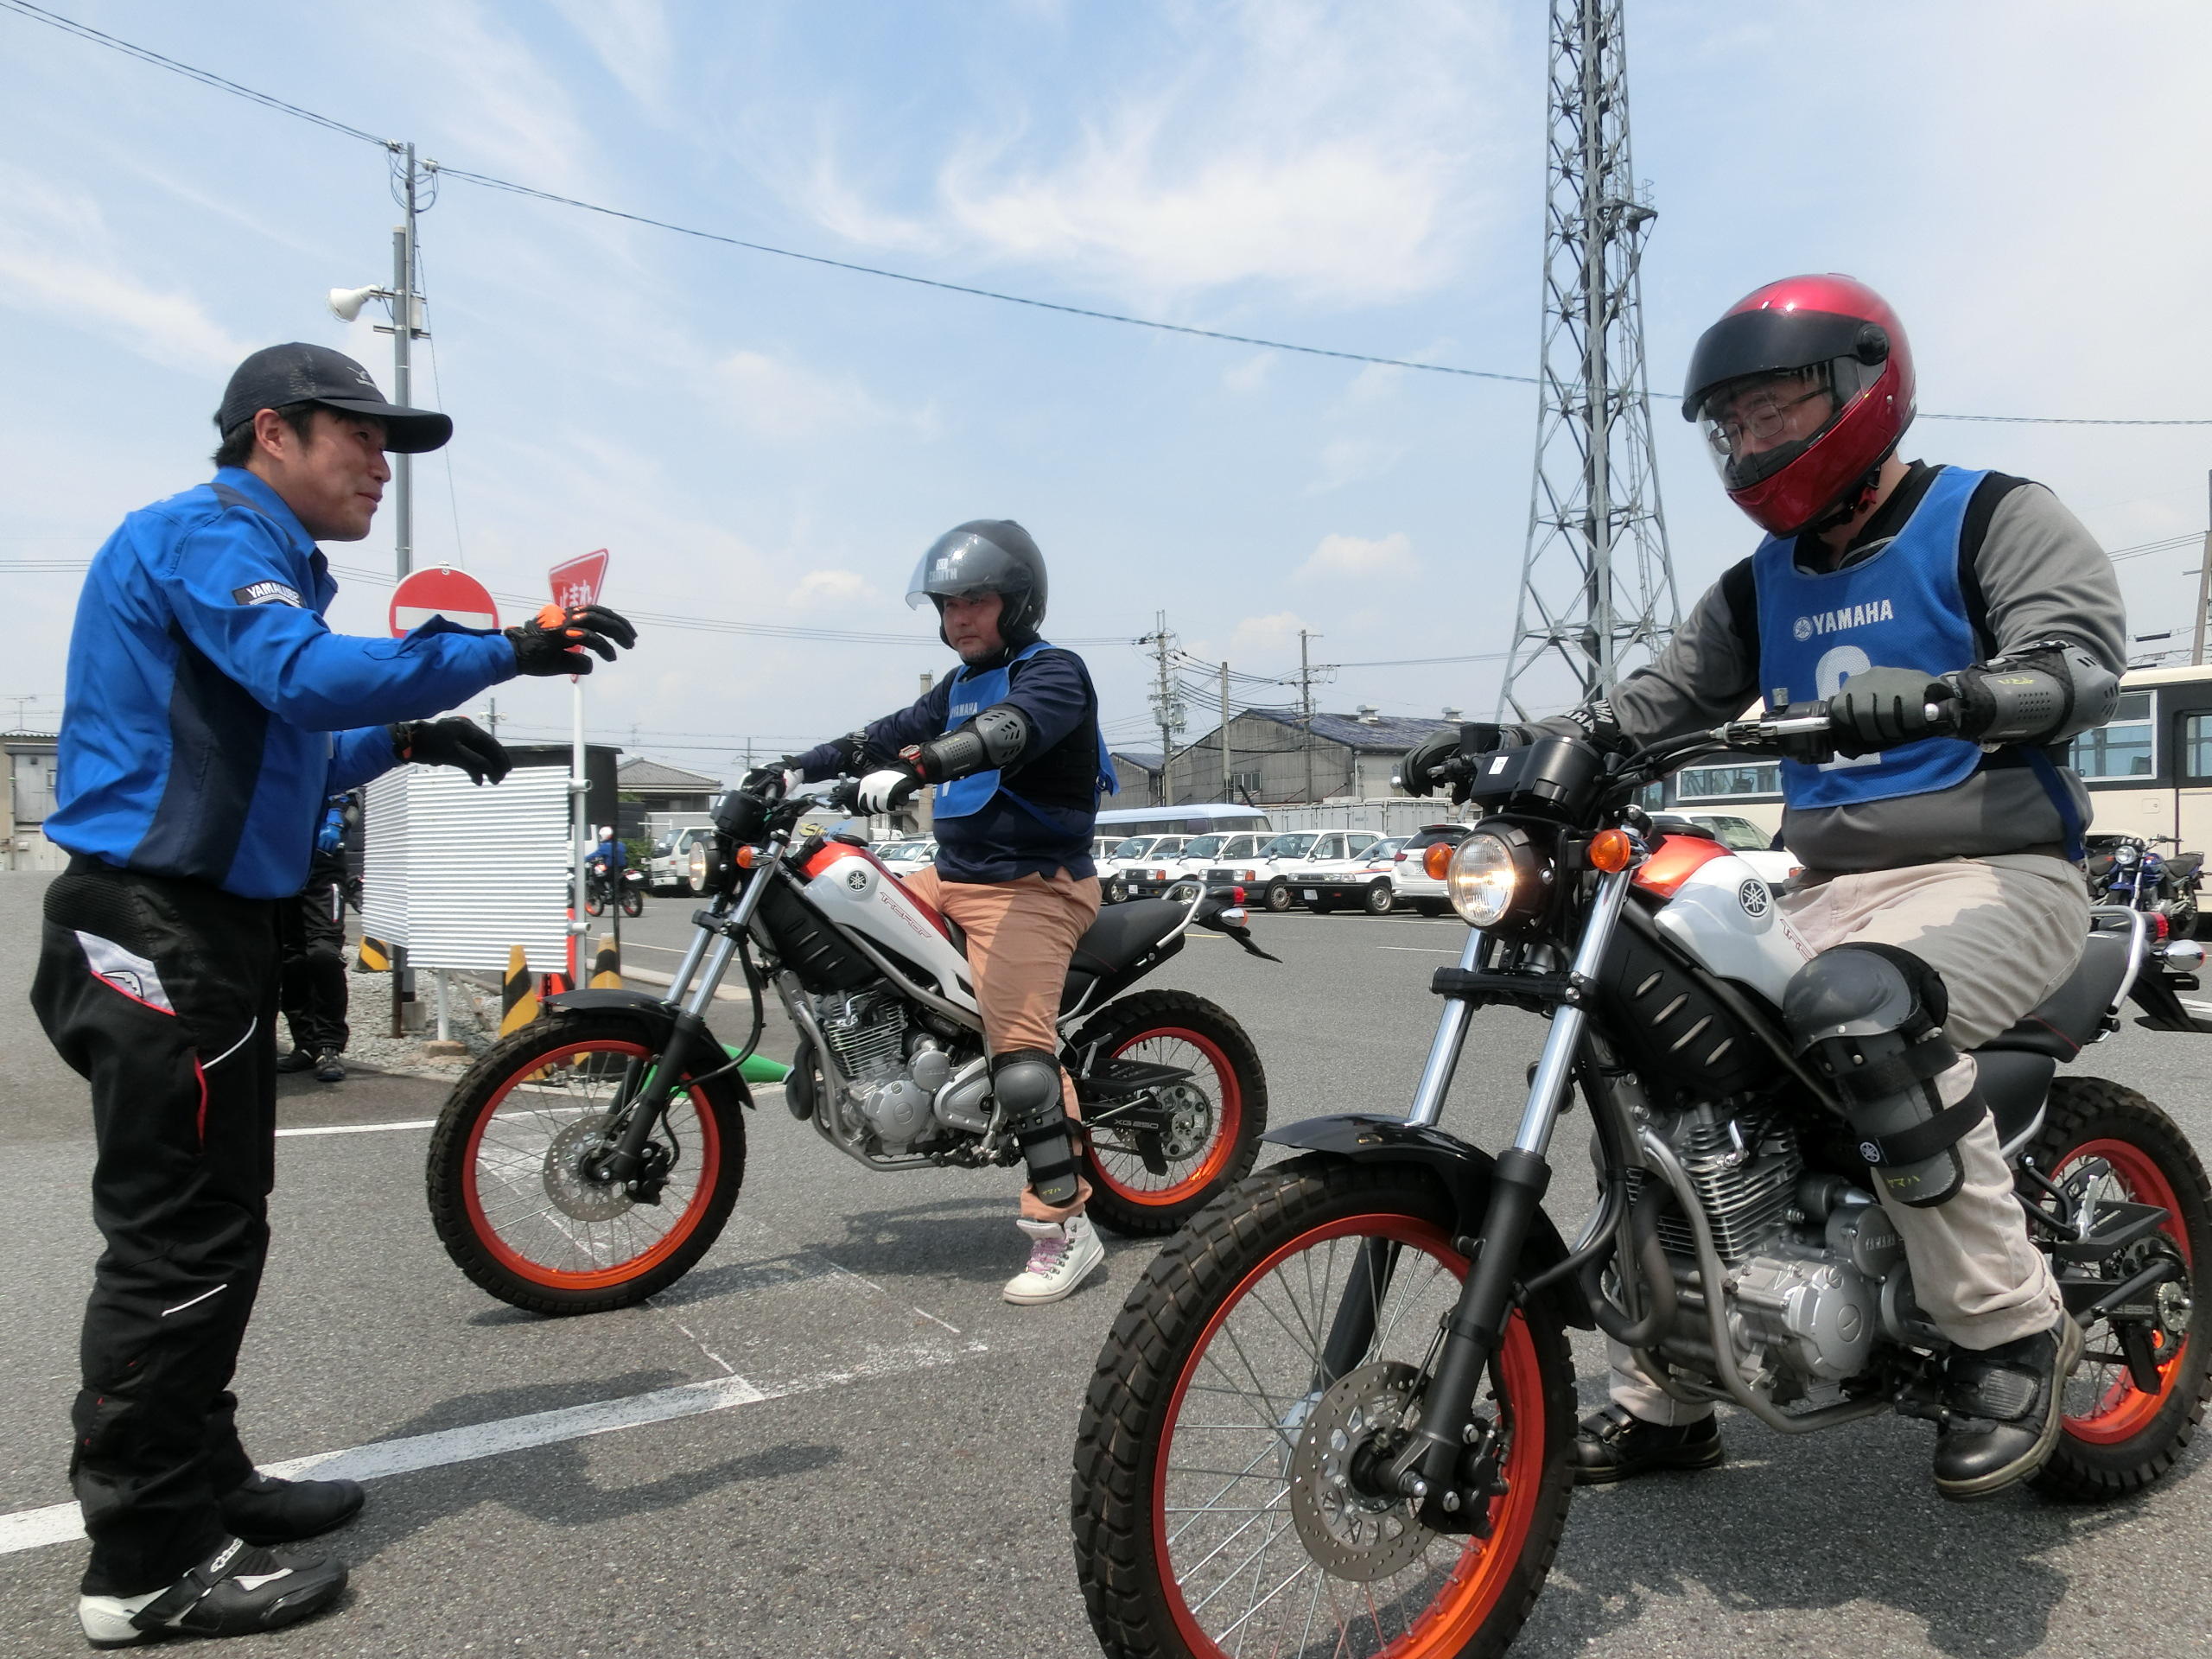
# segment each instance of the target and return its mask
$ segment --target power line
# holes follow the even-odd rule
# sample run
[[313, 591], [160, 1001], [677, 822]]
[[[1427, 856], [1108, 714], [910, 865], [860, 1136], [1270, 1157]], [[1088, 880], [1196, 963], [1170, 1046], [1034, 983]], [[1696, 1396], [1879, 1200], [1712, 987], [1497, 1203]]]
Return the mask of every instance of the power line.
[[[1031, 308], [1165, 333], [1407, 371], [1517, 385], [1545, 385], [1541, 377], [1402, 359], [1210, 329], [1053, 302], [787, 249], [599, 204], [466, 169], [439, 167], [437, 173], [486, 188], [698, 239], [832, 269]], [[53, 13], [26, 0], [0, 0], [0, 7], [208, 86], [340, 134], [390, 149], [393, 142]], [[2132, 418], [1923, 413], [1919, 418], [1963, 423], [2109, 427], [2212, 427], [2212, 417]], [[1679, 394], [1659, 392], [1652, 396], [1679, 400]]]

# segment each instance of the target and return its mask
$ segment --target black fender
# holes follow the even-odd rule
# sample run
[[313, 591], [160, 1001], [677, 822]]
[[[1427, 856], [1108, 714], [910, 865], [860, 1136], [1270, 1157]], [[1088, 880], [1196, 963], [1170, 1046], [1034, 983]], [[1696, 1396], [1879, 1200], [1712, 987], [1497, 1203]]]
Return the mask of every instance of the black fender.
[[[1433, 1128], [1411, 1125], [1400, 1119], [1356, 1114], [1313, 1118], [1267, 1131], [1266, 1141], [1353, 1161], [1412, 1164], [1434, 1171], [1452, 1198], [1458, 1216], [1457, 1235], [1478, 1237], [1488, 1210], [1497, 1161], [1491, 1155]], [[1568, 1249], [1550, 1217], [1539, 1207], [1522, 1249], [1523, 1281], [1567, 1259]], [[1580, 1329], [1594, 1329], [1596, 1323], [1584, 1293], [1572, 1274], [1557, 1279], [1541, 1292], [1566, 1323]]]
[[[674, 1005], [641, 991], [611, 988], [587, 988], [563, 992], [544, 999], [541, 1006], [548, 1009], [583, 1012], [619, 1011], [638, 1014], [650, 1026], [658, 1046], [664, 1047], [674, 1030], [678, 1010]], [[745, 1108], [755, 1108], [749, 1088], [738, 1068], [730, 1065], [715, 1081], [730, 1089]], [[727, 1060], [729, 1050], [702, 1023], [701, 1037]]]

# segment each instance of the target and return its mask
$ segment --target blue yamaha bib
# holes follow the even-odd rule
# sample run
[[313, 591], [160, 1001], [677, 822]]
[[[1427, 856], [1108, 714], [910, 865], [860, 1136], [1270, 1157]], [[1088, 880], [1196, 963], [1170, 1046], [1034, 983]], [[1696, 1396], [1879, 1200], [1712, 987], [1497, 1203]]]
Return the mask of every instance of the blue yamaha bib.
[[[1753, 556], [1759, 623], [1761, 685], [1770, 708], [1835, 696], [1850, 676], [1874, 666], [1904, 668], [1936, 675], [1967, 667], [1977, 660], [1977, 641], [1959, 580], [1961, 537], [1968, 501], [1986, 474], [1947, 467], [1939, 473], [1900, 533], [1872, 557], [1832, 573], [1808, 574], [1793, 562], [1794, 538], [1767, 537]], [[1813, 765], [1785, 759], [1781, 767], [1784, 803], [1793, 809], [1831, 808], [1940, 791], [1965, 781], [1984, 761], [1980, 746], [1955, 737], [1931, 737], [1875, 754]]]
[[[1000, 792], [1054, 831], [1077, 836], [1088, 836], [1090, 829], [1080, 818], [1095, 816], [1097, 795], [1118, 792], [1118, 780], [1101, 731], [1098, 737], [1098, 774], [1090, 816], [1034, 804], [1003, 785], [1000, 769], [986, 770], [935, 786], [932, 813], [937, 819], [964, 817], [980, 811]], [[987, 708], [1004, 701], [1009, 692], [1012, 666], [1052, 647], [1040, 639], [996, 668], [976, 672], [963, 664], [955, 670], [949, 683], [945, 732], [949, 734]]]

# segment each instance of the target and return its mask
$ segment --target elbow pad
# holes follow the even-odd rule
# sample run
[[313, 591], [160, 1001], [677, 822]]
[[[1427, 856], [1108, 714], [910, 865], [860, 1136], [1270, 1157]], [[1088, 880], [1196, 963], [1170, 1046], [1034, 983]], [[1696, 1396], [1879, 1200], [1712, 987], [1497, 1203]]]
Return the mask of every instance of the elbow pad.
[[1027, 716], [1014, 705], [1001, 703], [984, 709], [969, 724], [918, 747], [915, 760], [922, 776], [932, 782], [944, 782], [1014, 764], [1028, 747], [1033, 730]]
[[1959, 735], [1985, 744], [2052, 743], [2105, 723], [2114, 714], [2120, 694], [2120, 679], [2083, 645], [2067, 639], [2039, 640], [1943, 678], [1955, 687], [1961, 704]]

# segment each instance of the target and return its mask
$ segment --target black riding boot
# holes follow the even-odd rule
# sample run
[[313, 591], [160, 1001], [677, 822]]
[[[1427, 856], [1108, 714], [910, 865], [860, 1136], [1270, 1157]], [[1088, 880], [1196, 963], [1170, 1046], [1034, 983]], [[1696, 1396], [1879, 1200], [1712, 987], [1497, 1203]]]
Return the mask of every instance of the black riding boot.
[[1953, 1349], [1947, 1362], [1943, 1394], [1947, 1414], [1942, 1423], [1933, 1463], [1936, 1487], [1942, 1497], [1963, 1502], [1992, 1495], [2033, 1474], [2047, 1459], [2061, 1432], [2063, 1385], [2082, 1354], [2083, 1334], [2069, 1316], [2063, 1314], [2051, 1330], [1987, 1350]]

